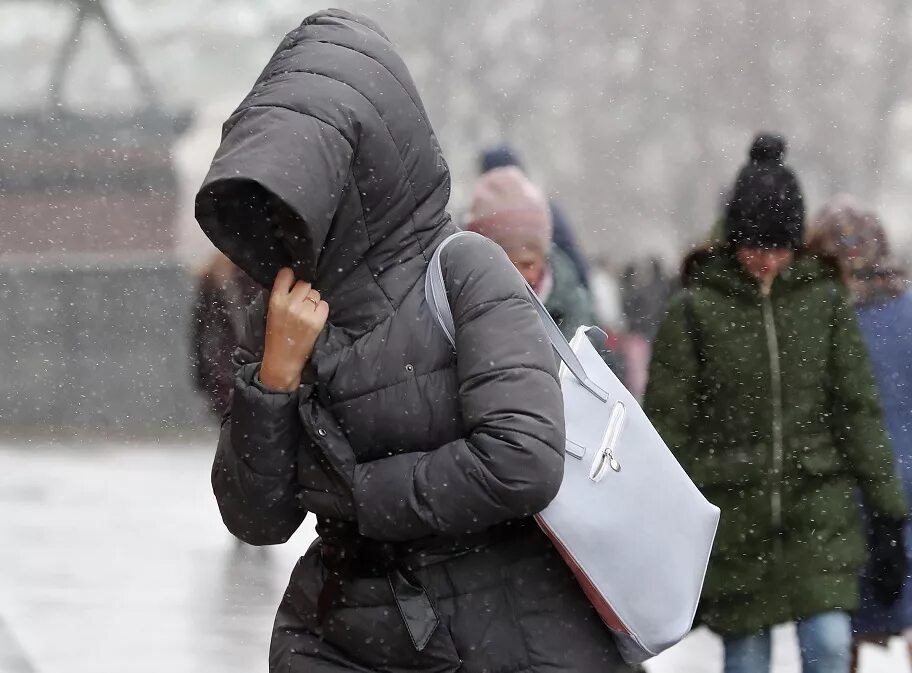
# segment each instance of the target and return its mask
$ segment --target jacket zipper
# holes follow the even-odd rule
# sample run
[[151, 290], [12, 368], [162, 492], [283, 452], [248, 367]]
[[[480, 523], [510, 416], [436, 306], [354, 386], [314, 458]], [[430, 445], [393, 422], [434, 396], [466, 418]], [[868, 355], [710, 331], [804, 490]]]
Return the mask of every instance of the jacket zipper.
[[777, 538], [782, 532], [781, 482], [784, 456], [782, 387], [778, 340], [769, 288], [762, 288], [761, 293], [761, 304], [770, 363], [773, 420], [772, 421], [772, 442], [773, 446], [770, 493], [772, 522]]

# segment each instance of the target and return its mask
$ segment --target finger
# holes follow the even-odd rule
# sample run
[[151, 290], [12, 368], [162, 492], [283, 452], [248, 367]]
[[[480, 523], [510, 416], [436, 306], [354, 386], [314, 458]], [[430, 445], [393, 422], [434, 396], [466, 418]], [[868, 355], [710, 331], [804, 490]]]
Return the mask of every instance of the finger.
[[289, 298], [292, 302], [302, 302], [311, 290], [311, 284], [304, 281], [297, 281], [291, 290]]
[[308, 294], [305, 299], [309, 302], [313, 302], [315, 307], [320, 304], [321, 299], [321, 295], [316, 289], [312, 288]]
[[316, 317], [323, 323], [328, 319], [329, 311], [329, 307], [328, 303], [324, 301], [320, 301], [315, 310]]
[[277, 274], [273, 285], [272, 292], [276, 294], [286, 294], [291, 290], [294, 283], [294, 274], [291, 268], [282, 267]]

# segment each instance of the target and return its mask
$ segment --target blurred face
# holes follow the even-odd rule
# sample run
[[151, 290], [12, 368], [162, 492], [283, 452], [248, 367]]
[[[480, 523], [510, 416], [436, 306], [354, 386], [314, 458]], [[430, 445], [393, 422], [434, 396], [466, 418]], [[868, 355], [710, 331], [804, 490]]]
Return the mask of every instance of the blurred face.
[[739, 262], [746, 271], [760, 280], [766, 280], [777, 277], [791, 262], [794, 255], [793, 250], [786, 248], [767, 248], [739, 247], [736, 252]]
[[507, 251], [508, 256], [513, 264], [534, 289], [541, 280], [544, 273], [546, 262], [545, 254], [537, 250], [523, 247], [515, 250]]

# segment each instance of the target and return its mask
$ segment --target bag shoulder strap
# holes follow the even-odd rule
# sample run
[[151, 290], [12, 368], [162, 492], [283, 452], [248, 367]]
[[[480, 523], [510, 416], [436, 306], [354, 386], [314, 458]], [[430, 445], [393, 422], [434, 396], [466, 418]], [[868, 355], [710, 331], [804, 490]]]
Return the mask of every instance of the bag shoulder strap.
[[[455, 324], [448, 298], [441, 263], [440, 256], [444, 248], [455, 239], [467, 236], [481, 236], [475, 233], [463, 231], [451, 235], [442, 242], [434, 252], [429, 263], [425, 281], [425, 291], [427, 303], [450, 344], [455, 348]], [[552, 346], [569, 370], [588, 391], [603, 401], [608, 401], [608, 394], [590, 379], [581, 363], [563, 334], [531, 287], [523, 280], [531, 302], [543, 324], [546, 333]]]

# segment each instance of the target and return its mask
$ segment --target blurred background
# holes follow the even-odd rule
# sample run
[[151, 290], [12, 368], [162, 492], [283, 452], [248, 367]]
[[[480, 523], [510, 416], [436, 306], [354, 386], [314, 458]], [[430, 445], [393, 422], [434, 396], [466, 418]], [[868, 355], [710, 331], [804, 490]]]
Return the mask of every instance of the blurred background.
[[[0, 0], [0, 344], [0, 671], [122, 670], [126, 653], [138, 655], [130, 670], [199, 670], [212, 667], [207, 652], [219, 652], [221, 670], [261, 668], [272, 614], [289, 567], [311, 534], [304, 530], [284, 551], [259, 552], [235, 546], [222, 529], [206, 483], [215, 425], [206, 399], [194, 389], [190, 327], [195, 296], [213, 250], [193, 220], [192, 199], [219, 142], [220, 124], [244, 96], [283, 34], [323, 4], [299, 0]], [[399, 0], [392, 2], [347, 1], [343, 7], [375, 17], [400, 49], [416, 80], [454, 175], [451, 209], [457, 216], [467, 207], [483, 148], [509, 142], [532, 177], [561, 204], [589, 260], [613, 277], [618, 288], [616, 327], [633, 330], [641, 320], [636, 291], [656, 281], [665, 297], [681, 253], [707, 237], [755, 131], [770, 128], [788, 137], [790, 163], [801, 177], [811, 212], [838, 192], [850, 192], [878, 207], [900, 259], [912, 254], [912, 7], [904, 0], [772, 0], [767, 3], [654, 0], [638, 4], [531, 0]], [[653, 670], [718, 671], [718, 646], [706, 633]], [[889, 655], [878, 651], [865, 660], [865, 671], [891, 670]], [[777, 670], [796, 670], [786, 657]]]
[[[912, 228], [905, 225], [912, 210], [912, 136], [910, 6], [902, 0], [770, 2], [760, 11], [748, 2], [647, 2], [636, 10], [597, 2], [560, 3], [537, 0], [378, 3], [353, 0], [346, 7], [375, 16], [400, 48], [414, 74], [453, 172], [452, 211], [458, 215], [468, 204], [481, 150], [494, 143], [511, 143], [529, 172], [561, 205], [588, 255], [620, 271], [631, 262], [657, 255], [670, 270], [683, 250], [707, 235], [754, 131], [776, 129], [790, 140], [789, 161], [801, 177], [811, 212], [837, 192], [850, 192], [878, 206], [900, 256], [912, 249]], [[211, 248], [193, 219], [192, 198], [219, 141], [220, 124], [239, 102], [284, 33], [321, 4], [280, 0], [112, 0], [97, 2], [3, 0], [0, 4], [0, 188], [2, 303], [5, 342], [12, 344], [0, 369], [11, 398], [3, 402], [4, 419], [27, 426], [47, 423], [145, 429], [200, 423], [200, 408], [177, 381], [181, 364], [175, 354], [192, 274], [205, 266]], [[137, 389], [119, 389], [115, 353], [143, 363], [147, 375]], [[106, 380], [106, 405], [82, 404], [100, 392], [90, 380]], [[51, 324], [69, 326], [65, 333], [43, 329]], [[132, 402], [137, 393], [145, 403], [141, 414]], [[149, 347], [135, 348], [140, 335]]]

